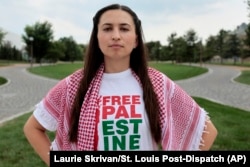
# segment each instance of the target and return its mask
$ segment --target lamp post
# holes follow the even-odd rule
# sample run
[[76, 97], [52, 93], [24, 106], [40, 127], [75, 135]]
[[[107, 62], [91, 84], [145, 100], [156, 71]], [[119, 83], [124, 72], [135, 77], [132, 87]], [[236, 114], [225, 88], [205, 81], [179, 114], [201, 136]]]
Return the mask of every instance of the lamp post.
[[29, 37], [30, 43], [31, 43], [30, 48], [31, 46], [30, 51], [30, 57], [31, 55], [30, 63], [31, 69], [33, 66], [33, 44], [34, 38], [33, 37]]

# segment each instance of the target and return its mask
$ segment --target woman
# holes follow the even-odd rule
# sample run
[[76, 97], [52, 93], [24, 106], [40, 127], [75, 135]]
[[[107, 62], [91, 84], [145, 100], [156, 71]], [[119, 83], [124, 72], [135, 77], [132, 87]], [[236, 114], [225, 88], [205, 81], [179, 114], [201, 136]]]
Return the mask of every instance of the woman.
[[[117, 4], [113, 4], [105, 7], [98, 11], [93, 19], [93, 28], [87, 51], [83, 70], [79, 70], [75, 72], [61, 81], [49, 91], [45, 98], [38, 104], [33, 114], [26, 123], [24, 127], [24, 131], [28, 140], [35, 150], [46, 163], [49, 164], [49, 157], [47, 153], [52, 149], [55, 150], [156, 150], [160, 148], [164, 150], [208, 150], [212, 145], [217, 135], [217, 131], [207, 114], [203, 109], [199, 107], [191, 97], [165, 75], [147, 65], [147, 54], [143, 39], [143, 33], [141, 27], [141, 23], [136, 14], [128, 7]], [[46, 130], [56, 131], [56, 135], [55, 140], [51, 143], [46, 134]]]

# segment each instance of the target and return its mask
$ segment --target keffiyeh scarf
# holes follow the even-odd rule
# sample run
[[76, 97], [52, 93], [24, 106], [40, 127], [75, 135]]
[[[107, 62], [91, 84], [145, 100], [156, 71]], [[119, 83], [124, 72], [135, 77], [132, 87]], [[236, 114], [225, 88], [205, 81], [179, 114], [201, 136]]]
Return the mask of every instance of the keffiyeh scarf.
[[[176, 84], [165, 75], [158, 71], [152, 68], [148, 68], [148, 73], [159, 101], [160, 109], [160, 124], [162, 131], [162, 140], [161, 144], [163, 150], [198, 150], [202, 140], [202, 134], [204, 130], [206, 118], [206, 112], [201, 108], [197, 104], [191, 97]], [[69, 124], [71, 113], [71, 109], [80, 81], [83, 76], [82, 70], [77, 71], [63, 80], [60, 81], [57, 85], [52, 88], [43, 100], [44, 105], [46, 109], [57, 121], [57, 130], [55, 140], [58, 150], [94, 150], [94, 135], [96, 125], [95, 116], [96, 110], [98, 106], [98, 95], [104, 70], [104, 66], [102, 65], [97, 72], [96, 76], [94, 77], [86, 94], [83, 103], [80, 114], [78, 130], [78, 136], [77, 143], [71, 143], [68, 139]], [[139, 78], [134, 74], [133, 74], [140, 84]]]

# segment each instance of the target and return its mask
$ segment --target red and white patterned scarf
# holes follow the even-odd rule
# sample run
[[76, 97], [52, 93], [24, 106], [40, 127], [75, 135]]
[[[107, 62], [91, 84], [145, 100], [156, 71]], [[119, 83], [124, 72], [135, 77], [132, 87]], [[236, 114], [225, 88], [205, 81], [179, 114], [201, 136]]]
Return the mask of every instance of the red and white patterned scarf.
[[[160, 123], [162, 130], [162, 150], [198, 150], [202, 140], [201, 136], [204, 130], [206, 118], [206, 112], [198, 106], [192, 98], [177, 85], [162, 73], [152, 68], [148, 68], [148, 73], [159, 101], [160, 107]], [[58, 83], [56, 86], [51, 89], [43, 101], [46, 109], [58, 122], [55, 141], [59, 150], [94, 150], [94, 135], [96, 125], [95, 116], [96, 110], [98, 106], [98, 96], [101, 82], [104, 70], [104, 66], [102, 65], [97, 72], [96, 76], [94, 77], [86, 94], [84, 100], [80, 114], [79, 122], [77, 143], [71, 143], [68, 139], [69, 124], [71, 108], [80, 81], [83, 76], [82, 70], [79, 70]], [[139, 79], [134, 72], [134, 75], [140, 84]]]

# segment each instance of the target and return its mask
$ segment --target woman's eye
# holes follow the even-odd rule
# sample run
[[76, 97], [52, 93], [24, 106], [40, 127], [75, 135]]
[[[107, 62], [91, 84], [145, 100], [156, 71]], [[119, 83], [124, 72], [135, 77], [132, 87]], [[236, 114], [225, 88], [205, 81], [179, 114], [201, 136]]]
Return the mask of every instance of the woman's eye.
[[121, 31], [128, 31], [130, 29], [126, 28], [121, 28]]
[[111, 27], [107, 27], [102, 30], [106, 31], [111, 31], [113, 29]]

